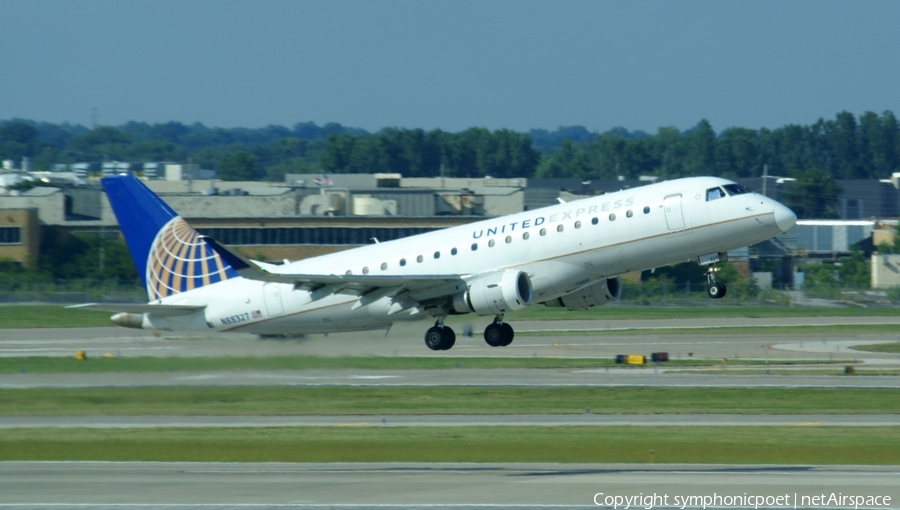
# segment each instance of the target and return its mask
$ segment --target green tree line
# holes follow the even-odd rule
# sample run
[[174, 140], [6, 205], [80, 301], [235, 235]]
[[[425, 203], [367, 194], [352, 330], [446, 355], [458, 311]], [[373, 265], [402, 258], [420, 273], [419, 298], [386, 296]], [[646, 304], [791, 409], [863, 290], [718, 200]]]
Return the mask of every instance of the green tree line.
[[900, 126], [893, 112], [887, 111], [880, 115], [868, 111], [858, 118], [847, 112], [840, 112], [834, 120], [820, 120], [811, 126], [789, 125], [773, 130], [730, 127], [717, 134], [708, 121], [703, 120], [692, 129], [682, 132], [674, 128], [660, 128], [655, 135], [630, 137], [620, 132], [611, 131], [597, 136], [587, 143], [562, 142], [558, 150], [543, 159], [536, 171], [536, 177], [635, 178], [641, 175], [654, 175], [665, 179], [696, 175], [714, 175], [730, 178], [759, 177], [767, 164], [770, 174], [796, 178], [804, 171], [815, 169], [834, 179], [871, 179], [886, 178], [900, 169]]
[[39, 170], [47, 170], [59, 163], [118, 161], [142, 162], [147, 161], [192, 162], [221, 172], [224, 179], [280, 180], [287, 173], [360, 173], [397, 172], [407, 176], [534, 177], [560, 177], [590, 179], [636, 178], [641, 175], [653, 175], [664, 179], [695, 175], [715, 175], [731, 178], [759, 177], [765, 164], [771, 175], [796, 178], [813, 169], [832, 179], [883, 179], [900, 170], [900, 123], [890, 110], [879, 115], [871, 111], [858, 116], [843, 111], [830, 120], [821, 119], [810, 125], [789, 125], [772, 130], [729, 127], [717, 133], [706, 119], [687, 131], [665, 126], [653, 134], [617, 128], [601, 134], [592, 133], [580, 126], [559, 128], [555, 131], [533, 130], [528, 133], [472, 128], [457, 133], [435, 130], [385, 128], [376, 134], [335, 124], [300, 123], [291, 128], [281, 126], [224, 129], [174, 122], [159, 124], [131, 122], [119, 127], [101, 126], [91, 129], [79, 125], [42, 123], [17, 119], [0, 122], [0, 159], [20, 160], [27, 156]]

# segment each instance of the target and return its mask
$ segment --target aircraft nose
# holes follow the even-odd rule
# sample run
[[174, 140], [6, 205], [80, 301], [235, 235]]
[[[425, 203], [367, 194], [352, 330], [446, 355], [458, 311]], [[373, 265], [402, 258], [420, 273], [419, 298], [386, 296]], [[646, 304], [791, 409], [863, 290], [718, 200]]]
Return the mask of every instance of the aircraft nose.
[[794, 212], [780, 203], [775, 206], [774, 214], [776, 223], [778, 227], [783, 233], [795, 225], [797, 218]]

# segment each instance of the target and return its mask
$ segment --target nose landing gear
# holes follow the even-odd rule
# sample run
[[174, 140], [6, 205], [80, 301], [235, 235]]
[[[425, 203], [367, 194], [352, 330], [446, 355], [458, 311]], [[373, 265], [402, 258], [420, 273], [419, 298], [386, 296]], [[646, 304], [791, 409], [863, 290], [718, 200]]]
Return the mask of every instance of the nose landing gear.
[[707, 283], [707, 293], [710, 298], [715, 299], [720, 299], [726, 295], [727, 289], [725, 285], [721, 283], [716, 283], [715, 274], [720, 269], [714, 265], [720, 261], [727, 261], [727, 254], [721, 253], [698, 257], [698, 262], [702, 265], [708, 266], [706, 271]]
[[717, 283], [715, 280], [715, 273], [720, 269], [711, 265], [707, 270], [706, 276], [708, 281], [707, 293], [710, 298], [715, 299], [719, 299], [725, 296], [727, 289], [723, 283]]

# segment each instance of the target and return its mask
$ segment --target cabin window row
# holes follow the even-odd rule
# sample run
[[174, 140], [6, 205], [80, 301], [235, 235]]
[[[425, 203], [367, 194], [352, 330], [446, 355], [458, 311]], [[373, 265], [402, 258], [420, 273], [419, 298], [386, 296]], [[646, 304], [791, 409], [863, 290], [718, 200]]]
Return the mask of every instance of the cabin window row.
[[371, 244], [373, 238], [381, 242], [399, 239], [441, 229], [436, 228], [422, 227], [211, 227], [196, 229], [202, 234], [213, 238], [226, 245], [360, 245]]
[[[491, 239], [486, 243], [489, 248], [496, 247], [497, 239]], [[407, 267], [407, 259], [402, 257], [399, 261], [399, 267]], [[514, 236], [508, 235], [504, 239], [504, 244], [511, 244]], [[470, 250], [474, 252], [478, 250], [479, 244], [476, 242], [471, 244]], [[575, 229], [580, 229], [582, 225], [581, 220], [576, 220], [573, 225]], [[385, 261], [379, 266], [382, 271], [387, 270], [389, 266]], [[458, 249], [454, 247], [450, 249], [450, 253], [453, 257], [458, 254]], [[630, 209], [626, 211], [626, 217], [630, 218], [634, 216], [634, 211]], [[563, 232], [565, 228], [563, 224], [559, 224], [556, 228], [556, 232]], [[539, 236], [546, 236], [547, 232], [547, 228], [541, 228], [539, 232]], [[524, 232], [521, 239], [526, 240], [530, 239], [530, 232]], [[441, 255], [441, 251], [436, 251], [432, 254], [434, 259], [439, 259]], [[418, 255], [415, 262], [420, 263], [424, 262], [424, 255]], [[599, 224], [599, 218], [593, 217], [590, 224], [595, 225]], [[649, 214], [650, 210], [650, 206], [645, 206], [643, 210], [644, 215]], [[616, 221], [616, 214], [612, 213], [608, 217], [610, 221]], [[363, 274], [369, 274], [370, 270], [367, 265], [362, 271]], [[345, 273], [349, 276], [353, 272], [349, 270]]]

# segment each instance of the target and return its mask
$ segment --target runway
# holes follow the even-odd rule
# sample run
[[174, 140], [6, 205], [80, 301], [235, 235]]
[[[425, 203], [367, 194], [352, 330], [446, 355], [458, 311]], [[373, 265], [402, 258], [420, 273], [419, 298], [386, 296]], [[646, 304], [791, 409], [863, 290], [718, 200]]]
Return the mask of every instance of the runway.
[[[805, 359], [851, 359], [884, 360], [900, 364], [900, 355], [885, 353], [862, 353], [848, 348], [855, 343], [895, 342], [900, 340], [900, 316], [894, 317], [835, 317], [758, 319], [750, 318], [708, 319], [561, 321], [510, 321], [518, 333], [514, 342], [507, 348], [489, 348], [480, 336], [481, 324], [478, 318], [452, 317], [446, 322], [457, 331], [457, 344], [449, 351], [435, 352], [425, 348], [422, 338], [428, 322], [397, 323], [386, 336], [384, 331], [315, 335], [304, 338], [285, 340], [262, 340], [253, 335], [241, 334], [215, 335], [162, 333], [158, 336], [146, 331], [121, 328], [21, 329], [4, 330], [0, 339], [0, 357], [31, 356], [72, 356], [76, 350], [84, 350], [89, 355], [203, 357], [276, 356], [416, 356], [443, 357], [613, 357], [618, 354], [669, 352], [672, 359], [702, 358]], [[897, 333], [810, 334], [780, 333], [777, 326], [836, 325], [885, 324], [898, 326]], [[714, 333], [699, 335], [676, 334], [680, 328], [727, 328], [744, 326], [765, 328], [761, 335], [729, 334], [727, 329]], [[473, 338], [461, 335], [466, 326], [476, 330]], [[643, 329], [641, 336], [628, 333], [635, 328]]]
[[900, 414], [800, 414], [770, 415], [731, 414], [599, 414], [586, 412], [582, 414], [513, 415], [350, 415], [328, 416], [317, 415], [273, 416], [80, 416], [0, 417], [0, 429], [17, 428], [90, 428], [113, 429], [170, 428], [260, 428], [283, 427], [489, 427], [530, 426], [548, 427], [569, 426], [650, 426], [654, 427], [695, 426], [735, 427], [746, 426], [812, 426], [893, 427], [900, 426]]
[[0, 389], [120, 387], [263, 386], [315, 387], [320, 386], [387, 387], [395, 386], [442, 387], [499, 386], [506, 387], [616, 387], [633, 386], [656, 387], [692, 387], [867, 388], [900, 388], [900, 375], [870, 376], [812, 375], [728, 375], [728, 369], [719, 369], [722, 373], [694, 373], [680, 368], [670, 374], [666, 369], [654, 367], [636, 368], [560, 369], [492, 369], [370, 370], [351, 369], [329, 370], [233, 371], [122, 373], [22, 373], [0, 374]]
[[[27, 510], [35, 509], [130, 508], [153, 509], [229, 509], [304, 508], [352, 509], [369, 508], [434, 509], [520, 509], [596, 508], [595, 497], [606, 508], [613, 508], [614, 499], [632, 496], [658, 496], [654, 508], [681, 508], [682, 498], [724, 496], [775, 498], [786, 495], [789, 506], [760, 505], [761, 509], [793, 507], [795, 497], [799, 508], [814, 508], [802, 505], [803, 497], [837, 494], [891, 498], [887, 508], [895, 508], [900, 500], [900, 487], [896, 482], [900, 473], [896, 466], [775, 466], [567, 464], [426, 464], [386, 463], [281, 464], [63, 462], [0, 462], [0, 508]], [[754, 508], [753, 502], [748, 505], [711, 504], [707, 508], [744, 507]], [[853, 505], [815, 505], [816, 508], [853, 508]], [[702, 508], [702, 499], [694, 499], [686, 508]]]

